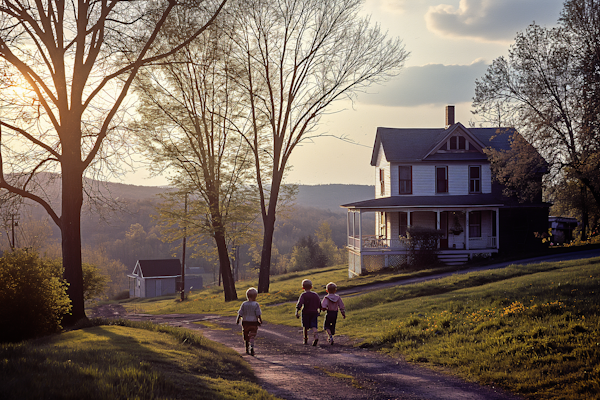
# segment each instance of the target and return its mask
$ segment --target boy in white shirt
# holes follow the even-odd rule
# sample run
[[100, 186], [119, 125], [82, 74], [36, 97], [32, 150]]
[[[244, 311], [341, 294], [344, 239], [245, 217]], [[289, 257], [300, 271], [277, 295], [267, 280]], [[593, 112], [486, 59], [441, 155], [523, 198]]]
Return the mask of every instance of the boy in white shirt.
[[258, 328], [262, 323], [261, 312], [260, 306], [256, 301], [258, 292], [253, 286], [246, 291], [247, 301], [243, 302], [238, 312], [236, 324], [239, 324], [241, 318], [242, 320], [243, 334], [245, 343], [246, 353], [254, 356], [254, 340], [257, 334]]

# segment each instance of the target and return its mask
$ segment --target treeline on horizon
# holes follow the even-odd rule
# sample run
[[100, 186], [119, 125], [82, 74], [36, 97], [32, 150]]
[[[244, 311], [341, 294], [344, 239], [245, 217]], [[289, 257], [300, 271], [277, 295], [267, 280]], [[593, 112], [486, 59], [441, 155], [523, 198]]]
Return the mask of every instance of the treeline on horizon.
[[[85, 208], [82, 217], [82, 250], [84, 262], [97, 265], [102, 273], [109, 276], [110, 280], [105, 295], [113, 297], [128, 289], [127, 274], [131, 273], [138, 259], [150, 259], [181, 258], [182, 251], [181, 240], [166, 244], [153, 214], [157, 215], [156, 206], [161, 202], [157, 194], [168, 189], [164, 188], [117, 184], [109, 184], [111, 194], [105, 210], [100, 212], [103, 207]], [[319, 185], [315, 186], [301, 186], [294, 205], [278, 218], [274, 237], [273, 273], [283, 273], [293, 269], [293, 258], [294, 246], [307, 242], [308, 237], [317, 242], [317, 231], [325, 223], [331, 230], [330, 238], [335, 246], [335, 257], [330, 255], [330, 262], [342, 263], [346, 241], [346, 212], [338, 205], [366, 198], [372, 191], [372, 185]], [[51, 258], [60, 258], [60, 233], [57, 227], [50, 221], [42, 207], [26, 203], [19, 212], [15, 229], [16, 247], [32, 248], [44, 256]], [[202, 256], [188, 247], [185, 266], [203, 274], [206, 285], [218, 283], [218, 260], [210, 255]], [[251, 246], [247, 245], [240, 247], [239, 259], [234, 268], [238, 279], [254, 278], [258, 274], [260, 243]], [[4, 252], [10, 248], [12, 226], [10, 220], [4, 223], [4, 232], [0, 247]], [[366, 216], [365, 221], [368, 227], [369, 221], [374, 222], [374, 216]], [[319, 208], [337, 204], [337, 208]]]

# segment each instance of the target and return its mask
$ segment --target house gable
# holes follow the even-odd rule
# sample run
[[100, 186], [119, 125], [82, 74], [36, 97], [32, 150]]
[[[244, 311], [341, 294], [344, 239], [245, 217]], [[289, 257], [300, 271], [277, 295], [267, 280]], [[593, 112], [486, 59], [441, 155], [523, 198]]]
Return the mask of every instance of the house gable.
[[456, 123], [447, 129], [445, 134], [434, 144], [432, 148], [422, 159], [426, 160], [434, 154], [457, 154], [462, 160], [464, 153], [473, 153], [484, 154], [483, 150], [485, 145], [466, 128], [460, 123]]
[[132, 277], [138, 277], [142, 278], [144, 277], [143, 272], [140, 267], [140, 265], [139, 261], [137, 261], [131, 274], [129, 275]]

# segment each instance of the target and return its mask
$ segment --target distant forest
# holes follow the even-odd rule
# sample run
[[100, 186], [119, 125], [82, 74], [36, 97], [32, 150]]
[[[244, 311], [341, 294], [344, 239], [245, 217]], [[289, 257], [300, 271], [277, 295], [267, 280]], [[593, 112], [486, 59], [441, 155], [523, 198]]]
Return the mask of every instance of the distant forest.
[[[127, 288], [126, 275], [132, 271], [137, 259], [181, 258], [181, 241], [165, 244], [161, 239], [161, 234], [153, 217], [156, 213], [155, 207], [160, 201], [159, 194], [169, 188], [129, 185], [114, 183], [102, 183], [100, 192], [107, 202], [85, 206], [82, 218], [82, 241], [84, 262], [95, 264], [111, 264], [112, 271], [107, 272], [111, 278], [111, 287], [108, 294], [113, 295]], [[278, 255], [289, 258], [295, 244], [304, 237], [313, 236], [325, 221], [331, 227], [331, 239], [340, 250], [346, 245], [346, 212], [340, 205], [374, 197], [374, 187], [366, 185], [335, 185], [299, 185], [295, 202], [288, 212], [282, 213], [277, 221], [274, 243]], [[60, 254], [59, 231], [40, 206], [26, 205], [19, 211], [18, 224], [15, 228], [16, 243], [18, 247], [34, 247], [44, 255], [57, 258]], [[196, 257], [188, 250], [186, 257], [186, 265], [204, 276], [207, 285], [218, 279], [216, 261]], [[251, 249], [247, 246], [240, 249], [238, 277], [245, 278], [253, 276], [257, 267], [252, 259]], [[0, 248], [7, 249], [12, 239], [12, 222], [5, 220], [5, 232]], [[370, 222], [375, 217], [367, 215], [365, 221], [368, 227]], [[102, 270], [106, 269], [104, 265], [97, 265]]]

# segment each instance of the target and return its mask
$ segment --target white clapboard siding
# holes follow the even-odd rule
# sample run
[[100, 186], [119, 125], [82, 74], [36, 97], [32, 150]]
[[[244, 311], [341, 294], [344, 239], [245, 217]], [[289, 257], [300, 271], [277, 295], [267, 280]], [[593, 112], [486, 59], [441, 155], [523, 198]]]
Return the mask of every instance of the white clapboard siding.
[[[481, 193], [491, 193], [492, 181], [491, 171], [489, 164], [479, 164], [471, 162], [466, 162], [463, 164], [454, 163], [450, 164], [420, 164], [412, 165], [412, 196], [432, 196], [436, 195], [436, 178], [435, 173], [436, 167], [440, 167], [444, 166], [448, 167], [448, 195], [465, 195], [469, 194], [469, 166], [474, 165], [481, 165]], [[398, 168], [399, 164], [386, 164], [382, 164], [376, 170], [375, 182], [376, 186], [377, 197], [381, 197], [379, 189], [379, 168], [384, 168], [386, 176], [385, 196], [395, 196], [399, 195], [399, 175]]]

